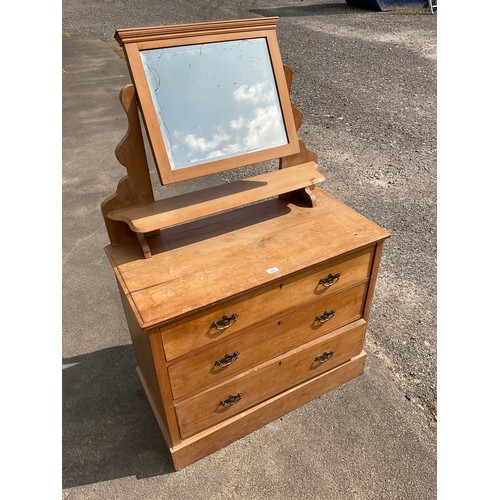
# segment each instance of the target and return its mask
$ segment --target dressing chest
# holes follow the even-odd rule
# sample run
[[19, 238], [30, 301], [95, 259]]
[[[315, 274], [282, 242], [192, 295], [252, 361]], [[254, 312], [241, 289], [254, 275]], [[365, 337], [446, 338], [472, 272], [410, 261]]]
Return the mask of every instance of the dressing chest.
[[[316, 186], [325, 178], [317, 169], [317, 156], [296, 137], [302, 115], [289, 101], [292, 71], [281, 63], [275, 35], [276, 17], [234, 21], [118, 30], [116, 38], [124, 48], [133, 82], [122, 90], [121, 98], [130, 126], [115, 155], [128, 171], [115, 193], [101, 205], [110, 243], [105, 250], [115, 273], [137, 361], [137, 372], [176, 469], [182, 468], [363, 373], [366, 357], [363, 346], [384, 241], [390, 234]], [[257, 81], [235, 82], [230, 94], [238, 105], [247, 97], [257, 111], [250, 118], [261, 117], [260, 108], [279, 118], [284, 139], [236, 152], [237, 139], [219, 140], [219, 155], [210, 153], [201, 161], [186, 153], [186, 166], [176, 152], [189, 142], [200, 154], [243, 122], [239, 118], [250, 112], [240, 107], [225, 127], [219, 120], [209, 141], [166, 124], [166, 108], [158, 92], [160, 77], [152, 83], [148, 76], [162, 73], [147, 64], [176, 55], [190, 71], [207, 44], [230, 43], [219, 47], [233, 56], [253, 58], [259, 49], [258, 44], [243, 49], [232, 42], [264, 40], [269, 62]], [[139, 111], [142, 116], [162, 185], [271, 159], [279, 159], [279, 168], [264, 174], [196, 192], [155, 201], [146, 157]], [[279, 114], [271, 110], [272, 96], [267, 92], [265, 72], [269, 71]], [[261, 106], [253, 96], [252, 89], [267, 96]], [[236, 79], [239, 70], [233, 67], [230, 80]], [[210, 68], [203, 82], [209, 86]], [[140, 51], [168, 50], [148, 53], [146, 58]], [[268, 122], [263, 131], [270, 137]]]

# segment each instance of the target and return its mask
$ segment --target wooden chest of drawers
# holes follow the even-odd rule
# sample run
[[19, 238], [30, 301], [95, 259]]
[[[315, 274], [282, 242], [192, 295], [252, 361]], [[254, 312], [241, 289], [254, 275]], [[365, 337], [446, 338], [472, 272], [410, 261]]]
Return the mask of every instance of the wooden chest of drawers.
[[137, 359], [138, 373], [176, 468], [182, 468], [301, 405], [362, 373], [366, 356], [363, 345], [383, 244], [389, 233], [317, 188], [317, 205], [313, 210], [279, 198], [168, 229], [150, 239], [151, 258], [144, 260], [135, 242], [105, 249], [116, 274]]

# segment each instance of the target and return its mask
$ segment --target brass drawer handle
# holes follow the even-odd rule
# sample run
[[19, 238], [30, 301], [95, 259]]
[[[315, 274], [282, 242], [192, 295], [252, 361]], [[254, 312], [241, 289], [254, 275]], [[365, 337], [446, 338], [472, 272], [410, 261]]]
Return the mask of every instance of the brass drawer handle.
[[212, 322], [211, 328], [215, 328], [217, 330], [223, 330], [228, 328], [234, 324], [235, 323], [238, 316], [237, 314], [233, 314], [230, 316], [223, 315], [221, 319], [213, 323]]
[[340, 278], [340, 273], [332, 274], [331, 272], [329, 275], [319, 280], [319, 284], [326, 288], [332, 286], [338, 282]]
[[223, 358], [221, 358], [214, 363], [214, 366], [224, 367], [228, 366], [238, 359], [238, 355], [239, 357], [239, 352], [235, 352], [232, 354], [227, 353]]
[[324, 313], [323, 314], [316, 317], [315, 320], [321, 323], [325, 323], [332, 319], [335, 313], [335, 310], [331, 309], [333, 310], [328, 311], [324, 311]]
[[316, 361], [320, 363], [323, 363], [333, 356], [334, 352], [335, 351], [330, 351], [326, 352], [326, 350], [323, 354], [316, 357], [315, 360]]
[[242, 397], [242, 393], [238, 393], [234, 395], [230, 395], [225, 399], [220, 401], [220, 405], [221, 405], [225, 407], [232, 406], [238, 402]]

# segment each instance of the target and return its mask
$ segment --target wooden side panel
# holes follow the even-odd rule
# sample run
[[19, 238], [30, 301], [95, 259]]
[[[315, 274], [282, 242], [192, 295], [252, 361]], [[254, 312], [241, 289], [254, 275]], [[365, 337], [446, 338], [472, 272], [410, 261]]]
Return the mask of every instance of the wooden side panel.
[[111, 244], [114, 245], [135, 239], [135, 235], [125, 223], [111, 220], [107, 215], [114, 210], [146, 202], [153, 202], [154, 198], [144, 145], [136, 100], [136, 95], [134, 86], [130, 84], [122, 88], [120, 95], [120, 100], [127, 114], [128, 122], [128, 131], [117, 147], [115, 153], [116, 157], [121, 164], [126, 167], [128, 175], [120, 180], [115, 194], [105, 200], [101, 205], [101, 209]]
[[120, 293], [138, 365], [138, 374], [166, 442], [171, 446], [180, 442], [177, 420], [174, 412], [163, 350], [161, 343], [159, 330], [147, 332], [142, 330], [139, 325], [125, 295], [119, 285]]
[[175, 469], [178, 470], [204, 457], [252, 432], [268, 423], [362, 374], [364, 369], [367, 354], [363, 352], [350, 361], [342, 365], [288, 390], [260, 404], [185, 440], [181, 444], [170, 449]]
[[[363, 345], [365, 329], [364, 325], [354, 328], [332, 332], [284, 354], [203, 392], [176, 404], [175, 406], [182, 438], [184, 438], [221, 421], [299, 383], [349, 360], [360, 353]], [[324, 354], [325, 359], [317, 359]]]
[[369, 287], [364, 311], [363, 316], [366, 322], [368, 322], [370, 314], [376, 283], [380, 263], [383, 249], [384, 241], [381, 241], [376, 245], [371, 274]]
[[[301, 163], [311, 161], [317, 164], [318, 162], [318, 155], [307, 148], [302, 140], [298, 140], [299, 148], [300, 148], [299, 152], [280, 158], [279, 167], [281, 169], [289, 168]], [[317, 201], [314, 192], [314, 186], [304, 188], [279, 196], [283, 199], [295, 195], [309, 206], [312, 207], [317, 207]], [[292, 109], [296, 130], [298, 131], [302, 124], [302, 114], [299, 109], [295, 107], [292, 102]], [[293, 78], [293, 71], [289, 66], [283, 65], [288, 91], [290, 94]]]
[[165, 360], [159, 329], [153, 334], [149, 334], [149, 341], [155, 365], [156, 373], [162, 397], [163, 405], [167, 423], [168, 431], [171, 437], [172, 443], [175, 445], [181, 441], [177, 419], [174, 408], [171, 389], [165, 364]]
[[[290, 167], [305, 162], [312, 161], [318, 164], [318, 155], [306, 147], [303, 141], [299, 140], [300, 152], [280, 158], [280, 169]], [[293, 78], [293, 70], [288, 65], [283, 65], [288, 91], [290, 94]], [[298, 131], [302, 124], [302, 113], [292, 104], [292, 109], [296, 130]]]
[[166, 423], [165, 413], [163, 409], [163, 403], [160, 389], [156, 373], [153, 357], [148, 338], [148, 334], [141, 329], [137, 322], [134, 314], [120, 286], [118, 285], [123, 306], [128, 325], [131, 338], [137, 362], [138, 367], [145, 382], [156, 407], [158, 408], [164, 426]]
[[141, 382], [144, 391], [149, 403], [154, 416], [166, 445], [169, 449], [173, 446], [171, 437], [165, 422], [162, 411], [163, 407], [158, 405], [153, 396], [146, 380], [139, 366], [136, 367], [138, 376]]

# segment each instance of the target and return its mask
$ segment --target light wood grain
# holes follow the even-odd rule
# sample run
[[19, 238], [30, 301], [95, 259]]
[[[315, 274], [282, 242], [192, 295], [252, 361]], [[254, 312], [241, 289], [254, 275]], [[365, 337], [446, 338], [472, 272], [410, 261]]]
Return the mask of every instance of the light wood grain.
[[[148, 334], [141, 330], [130, 306], [121, 289], [120, 294], [136, 358], [137, 364], [137, 369], [140, 374], [142, 385], [147, 386], [148, 396], [148, 400], [153, 399], [154, 405], [157, 409], [158, 414], [156, 416], [157, 420], [161, 421], [161, 425], [167, 426], [165, 410], [161, 390], [149, 341]], [[172, 446], [172, 439], [168, 433], [168, 440]]]
[[324, 180], [324, 176], [317, 170], [314, 161], [288, 168], [286, 172], [279, 170], [263, 174], [250, 178], [205, 189], [179, 196], [163, 199], [154, 203], [121, 209], [108, 213], [108, 218], [127, 223], [131, 230], [140, 233], [145, 233], [175, 225], [228, 210], [301, 188], [314, 185]]
[[[312, 210], [276, 199], [259, 208], [252, 206], [226, 217], [207, 219], [201, 224], [193, 224], [167, 231], [165, 237], [169, 243], [160, 238], [160, 246], [155, 248], [151, 243], [152, 259], [144, 259], [137, 245], [123, 245], [118, 248], [107, 247], [107, 253], [126, 287], [139, 315], [139, 322], [143, 328], [169, 321], [186, 314], [251, 291], [255, 288], [281, 279], [328, 260], [372, 245], [379, 240], [389, 237], [389, 233], [317, 188], [318, 206]], [[280, 271], [270, 274], [265, 271], [276, 266]]]
[[124, 51], [127, 61], [131, 77], [136, 89], [139, 101], [142, 116], [154, 161], [160, 180], [163, 185], [174, 182], [173, 172], [170, 166], [165, 145], [151, 94], [137, 44], [128, 44], [124, 46]]
[[367, 323], [369, 320], [373, 298], [374, 296], [379, 267], [382, 255], [384, 241], [381, 241], [376, 245], [372, 268], [370, 275], [370, 284], [368, 290], [365, 307], [363, 314], [363, 317]]
[[[293, 79], [293, 71], [291, 67], [285, 64], [283, 66], [285, 78], [289, 94], [291, 94], [292, 83]], [[301, 111], [292, 104], [292, 110], [294, 118], [295, 127], [298, 132], [302, 124], [303, 115]]]
[[[239, 335], [233, 336], [223, 342], [173, 364], [168, 367], [169, 375], [174, 399], [180, 398], [208, 386], [214, 385], [249, 368], [299, 346], [332, 330], [352, 322], [360, 318], [363, 310], [366, 286], [360, 286], [342, 294], [332, 297], [310, 306]], [[228, 366], [220, 367], [214, 363], [226, 355], [238, 352], [237, 359]], [[330, 309], [335, 309], [335, 315], [329, 322], [321, 323], [314, 319]]]
[[[186, 25], [180, 28], [175, 26], [135, 28], [131, 30], [118, 30], [114, 37], [123, 45], [133, 83], [136, 87], [146, 129], [161, 183], [166, 184], [203, 176], [230, 169], [238, 168], [294, 154], [300, 152], [291, 104], [275, 31], [277, 18], [270, 18], [266, 21], [261, 18], [258, 23], [254, 20], [232, 21], [220, 23], [205, 23], [201, 26], [194, 24], [190, 26]], [[288, 142], [287, 144], [257, 151], [239, 154], [229, 158], [211, 161], [192, 167], [174, 170], [171, 166], [140, 56], [140, 51], [159, 48], [235, 40], [242, 40], [265, 37], [268, 48]]]
[[[190, 316], [161, 329], [163, 342], [167, 360], [171, 360], [195, 350], [225, 339], [241, 331], [291, 312], [309, 304], [344, 291], [352, 285], [364, 281], [369, 277], [373, 252], [373, 248], [368, 248], [359, 252], [335, 259], [246, 294], [241, 297], [230, 300], [207, 310]], [[236, 320], [228, 329], [218, 330], [210, 326], [225, 315], [230, 317], [233, 313], [238, 315]], [[326, 288], [319, 284], [320, 279], [335, 273], [340, 273], [340, 280], [331, 287]]]
[[233, 33], [238, 31], [245, 32], [253, 30], [275, 30], [277, 22], [279, 18], [275, 17], [266, 17], [195, 23], [160, 26], [154, 26], [134, 28], [121, 28], [116, 30], [115, 34], [115, 38], [120, 45], [150, 41], [156, 41], [164, 39], [204, 35], [210, 33], [214, 34]]
[[136, 95], [134, 86], [130, 84], [123, 87], [120, 93], [120, 101], [127, 114], [128, 128], [126, 134], [115, 150], [116, 159], [127, 169], [127, 176], [121, 179], [114, 194], [101, 203], [101, 209], [112, 246], [124, 242], [133, 240], [134, 236], [130, 229], [120, 221], [113, 221], [107, 217], [108, 213], [116, 209], [147, 202], [153, 202], [154, 198], [144, 145], [136, 100]]
[[158, 403], [155, 399], [148, 384], [147, 380], [144, 376], [139, 366], [137, 366], [136, 371], [147, 399], [166, 445], [170, 450], [173, 446], [172, 440], [168, 429], [161, 409], [163, 405]]
[[[175, 405], [181, 436], [184, 438], [219, 422], [291, 387], [351, 359], [361, 352], [364, 339], [364, 328], [357, 327], [325, 335], [285, 354], [273, 359], [216, 386], [178, 403]], [[220, 403], [230, 395], [242, 394], [241, 399], [232, 406], [224, 406]], [[334, 352], [333, 356], [321, 364], [316, 357], [330, 351]]]
[[154, 366], [160, 389], [162, 398], [163, 406], [165, 412], [167, 427], [173, 444], [176, 445], [181, 441], [177, 419], [174, 411], [172, 394], [165, 363], [165, 359], [160, 337], [159, 332], [156, 328], [153, 332], [147, 332], [148, 339], [154, 363]]
[[140, 245], [144, 256], [146, 258], [150, 258], [151, 256], [151, 251], [149, 247], [149, 245], [144, 234], [140, 233], [136, 233]]
[[137, 370], [142, 384], [151, 406], [155, 408], [155, 416], [161, 429], [163, 426], [166, 430], [162, 429], [165, 440], [171, 445], [180, 443], [180, 436], [176, 417], [172, 403], [172, 398], [162, 345], [161, 345], [159, 328], [148, 331], [143, 331], [138, 324], [124, 293], [120, 289], [120, 293], [138, 365]]
[[[299, 140], [300, 151], [294, 153], [280, 158], [280, 169], [286, 168], [303, 163], [311, 161], [318, 163], [318, 154], [308, 149], [305, 145], [303, 141]], [[302, 124], [303, 116], [302, 112], [291, 103], [291, 108], [294, 120], [296, 130], [299, 130]], [[283, 68], [288, 91], [289, 95], [291, 92], [293, 77], [293, 71], [291, 67], [284, 65]]]
[[[363, 352], [350, 361], [338, 367], [317, 376], [301, 384], [287, 390], [206, 430], [183, 440], [180, 444], [169, 449], [175, 469], [179, 470], [254, 431], [285, 414], [343, 384], [362, 374], [366, 360], [366, 353]], [[247, 453], [252, 453], [251, 446]]]
[[[292, 154], [281, 157], [279, 163], [279, 169], [285, 169], [306, 162], [312, 161], [318, 164], [318, 155], [307, 148], [302, 140], [299, 140], [299, 151]], [[316, 207], [317, 201], [314, 192], [314, 186], [305, 188], [301, 188], [294, 193], [292, 192], [280, 195], [282, 199], [288, 198], [294, 195], [303, 201], [307, 206]], [[296, 130], [298, 131], [302, 124], [302, 112], [291, 103], [291, 107]], [[283, 66], [288, 92], [290, 95], [293, 79], [293, 71], [289, 66], [285, 65]]]
[[[317, 170], [318, 156], [296, 137], [303, 115], [289, 100], [293, 71], [282, 63], [276, 35], [276, 17], [243, 20], [118, 30], [115, 37], [124, 47], [133, 83], [122, 90], [121, 99], [128, 116], [129, 130], [115, 152], [118, 160], [126, 167], [128, 176], [120, 181], [116, 193], [101, 205], [111, 243], [105, 248], [117, 278], [138, 365], [136, 370], [177, 470], [362, 373], [367, 355], [362, 350], [384, 241], [389, 233], [320, 189], [313, 188], [325, 178]], [[178, 170], [171, 169], [139, 53], [154, 48], [263, 37], [267, 41], [289, 142], [284, 146]], [[234, 183], [154, 202], [136, 100], [140, 103], [146, 129], [162, 185], [270, 159], [280, 158], [280, 170]], [[216, 321], [236, 313], [236, 323], [219, 332], [212, 326]], [[321, 286], [320, 279], [340, 272], [340, 280], [330, 287]], [[141, 246], [131, 240], [135, 231], [149, 260], [142, 258]], [[225, 367], [220, 361], [233, 354], [234, 362]], [[336, 313], [324, 324], [319, 318], [327, 318], [330, 310]]]

